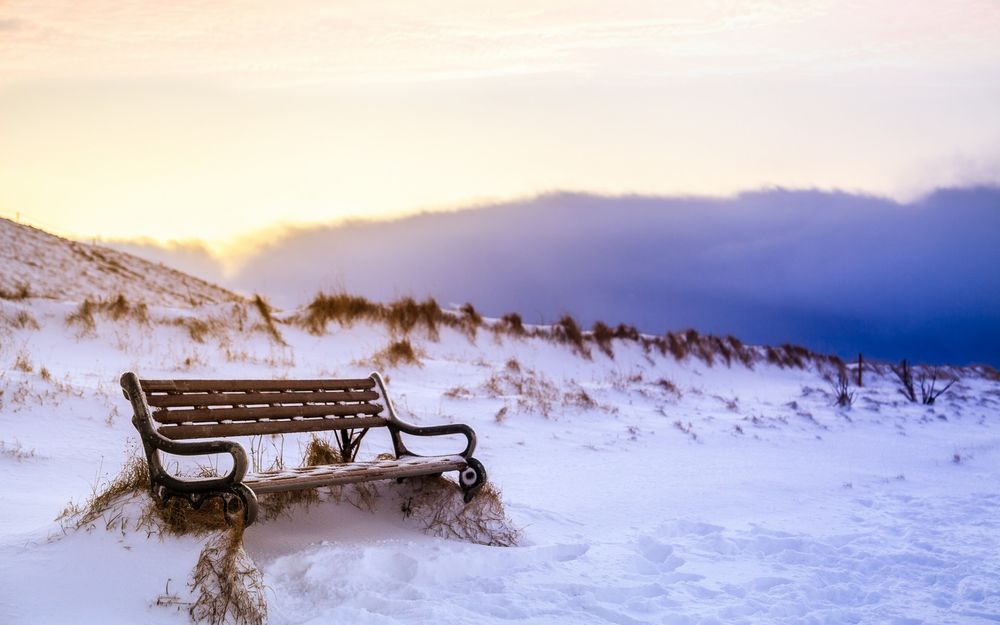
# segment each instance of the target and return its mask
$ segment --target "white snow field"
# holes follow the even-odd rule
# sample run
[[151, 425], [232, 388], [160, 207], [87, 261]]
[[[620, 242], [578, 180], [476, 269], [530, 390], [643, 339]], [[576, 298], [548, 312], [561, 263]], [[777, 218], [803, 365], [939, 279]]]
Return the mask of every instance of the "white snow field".
[[[432, 536], [390, 500], [373, 512], [330, 500], [248, 529], [244, 543], [266, 581], [270, 623], [851, 623], [988, 623], [1000, 621], [1000, 384], [987, 369], [961, 369], [959, 382], [932, 407], [911, 403], [898, 394], [891, 375], [869, 371], [852, 409], [836, 408], [822, 369], [784, 369], [760, 361], [751, 368], [648, 353], [635, 341], [614, 340], [614, 359], [593, 348], [590, 360], [545, 339], [518, 339], [481, 330], [475, 339], [445, 327], [436, 341], [417, 329], [410, 335], [423, 364], [387, 367], [389, 391], [403, 417], [420, 424], [464, 422], [476, 428], [480, 457], [524, 538], [516, 547], [490, 547]], [[149, 307], [148, 320], [98, 318], [95, 329], [65, 322], [79, 304], [55, 299], [0, 299], [0, 623], [186, 623], [190, 574], [205, 538], [162, 538], [121, 526], [121, 518], [105, 518], [83, 531], [64, 530], [56, 518], [70, 500], [83, 501], [100, 479], [116, 475], [136, 437], [117, 379], [127, 369], [146, 377], [338, 377], [366, 375], [391, 337], [381, 324], [331, 325], [318, 337], [291, 323], [278, 323], [284, 346], [261, 327], [255, 308], [235, 301], [190, 308]], [[198, 343], [178, 318], [217, 319], [216, 330]], [[453, 438], [421, 442], [423, 449], [443, 452], [461, 443]], [[304, 441], [287, 436], [283, 454], [294, 463]], [[366, 454], [386, 451], [390, 441], [372, 432]]]

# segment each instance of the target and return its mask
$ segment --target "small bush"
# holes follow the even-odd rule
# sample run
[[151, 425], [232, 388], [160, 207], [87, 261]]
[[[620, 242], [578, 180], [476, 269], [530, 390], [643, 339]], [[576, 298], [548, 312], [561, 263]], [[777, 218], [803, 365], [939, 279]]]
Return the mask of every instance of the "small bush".
[[903, 359], [898, 366], [890, 366], [891, 370], [896, 377], [898, 385], [898, 392], [911, 402], [916, 402], [917, 400], [912, 371], [907, 361]]
[[855, 399], [855, 393], [849, 390], [850, 384], [846, 369], [842, 368], [838, 370], [838, 375], [835, 382], [831, 381], [836, 405], [843, 408], [851, 408]]

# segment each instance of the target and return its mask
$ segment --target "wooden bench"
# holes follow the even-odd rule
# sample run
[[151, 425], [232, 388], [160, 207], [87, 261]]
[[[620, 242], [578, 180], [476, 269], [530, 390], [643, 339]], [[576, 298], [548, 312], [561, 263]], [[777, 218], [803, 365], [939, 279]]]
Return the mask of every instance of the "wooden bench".
[[[247, 526], [257, 517], [257, 494], [262, 494], [368, 481], [438, 474], [457, 470], [466, 503], [473, 498], [487, 478], [482, 464], [472, 456], [476, 443], [475, 433], [468, 425], [456, 424], [421, 427], [400, 421], [386, 393], [384, 381], [377, 372], [364, 379], [279, 380], [146, 380], [129, 371], [121, 377], [121, 386], [134, 411], [133, 422], [141, 437], [149, 467], [151, 494], [161, 504], [174, 497], [185, 498], [197, 509], [210, 497], [222, 497], [227, 518], [242, 509]], [[333, 431], [337, 432], [339, 449], [351, 462], [249, 474], [247, 453], [239, 442], [224, 438]], [[226, 476], [206, 478], [183, 478], [164, 470], [160, 452], [185, 456], [231, 454], [234, 466]], [[466, 436], [466, 448], [456, 455], [422, 456], [409, 452], [400, 435], [429, 436], [457, 434]], [[387, 428], [396, 458], [363, 462], [353, 462], [361, 439], [371, 428]]]

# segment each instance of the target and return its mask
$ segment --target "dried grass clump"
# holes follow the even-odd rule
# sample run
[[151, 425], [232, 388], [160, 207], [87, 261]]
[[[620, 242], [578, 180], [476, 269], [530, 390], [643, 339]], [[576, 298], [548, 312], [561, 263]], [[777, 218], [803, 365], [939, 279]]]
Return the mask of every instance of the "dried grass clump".
[[30, 373], [34, 371], [34, 367], [30, 360], [30, 358], [25, 350], [22, 350], [17, 353], [15, 358], [14, 369], [26, 373]]
[[324, 294], [320, 292], [307, 307], [305, 315], [299, 320], [309, 332], [317, 335], [324, 334], [329, 321], [335, 321], [345, 328], [359, 321], [376, 321], [381, 319], [381, 307], [366, 298], [345, 293]]
[[659, 378], [655, 384], [665, 392], [679, 398], [683, 395], [679, 387], [672, 381], [666, 378]]
[[519, 543], [521, 533], [506, 514], [499, 489], [487, 481], [471, 503], [464, 504], [460, 487], [454, 482], [439, 476], [412, 478], [407, 480], [401, 509], [405, 518], [413, 519], [422, 525], [425, 531], [435, 536], [460, 540], [488, 546], [513, 546]]
[[474, 307], [471, 303], [466, 303], [459, 308], [460, 315], [459, 320], [459, 329], [468, 336], [470, 341], [474, 341], [477, 335], [478, 329], [483, 325], [483, 319], [480, 313]]
[[429, 298], [419, 303], [411, 297], [405, 297], [390, 303], [387, 307], [382, 307], [382, 316], [390, 330], [403, 336], [407, 335], [416, 328], [422, 326], [431, 340], [437, 340], [439, 336], [439, 325], [445, 322], [443, 312], [435, 299]]
[[584, 336], [579, 326], [573, 317], [568, 314], [564, 314], [560, 319], [558, 323], [552, 327], [552, 337], [558, 342], [572, 346], [574, 352], [585, 358], [589, 359], [591, 355], [589, 350], [584, 343]]
[[403, 340], [394, 341], [384, 348], [372, 356], [371, 361], [377, 369], [392, 368], [402, 365], [414, 365], [422, 368], [422, 363], [416, 351], [408, 339], [401, 339]]
[[16, 283], [12, 289], [0, 287], [0, 299], [12, 300], [17, 301], [26, 299], [31, 297], [30, 285], [26, 282], [21, 281]]
[[602, 352], [610, 358], [614, 360], [614, 354], [611, 346], [611, 342], [615, 335], [614, 331], [606, 324], [602, 321], [597, 321], [592, 325], [591, 336], [592, 338]]
[[546, 417], [550, 417], [556, 405], [563, 399], [557, 387], [542, 374], [530, 369], [523, 371], [518, 361], [511, 359], [503, 370], [492, 375], [481, 386], [484, 394], [490, 397], [507, 399], [513, 397], [516, 401], [519, 412], [537, 412]]
[[40, 325], [36, 319], [26, 310], [19, 310], [13, 315], [0, 314], [0, 317], [10, 326], [16, 329], [23, 329], [40, 330]]
[[190, 587], [197, 597], [189, 610], [190, 617], [194, 622], [216, 625], [227, 623], [238, 625], [263, 625], [267, 620], [268, 611], [262, 574], [243, 547], [244, 528], [237, 522], [227, 531], [218, 533], [209, 540], [203, 549], [195, 566]]
[[71, 326], [76, 325], [80, 326], [84, 332], [93, 332], [96, 328], [96, 322], [95, 315], [103, 316], [114, 321], [129, 320], [146, 325], [149, 321], [148, 307], [145, 302], [131, 303], [123, 294], [119, 294], [113, 298], [92, 300], [88, 297], [78, 306], [76, 310], [67, 316], [66, 323]]
[[516, 337], [523, 337], [528, 334], [523, 324], [522, 316], [517, 313], [507, 313], [502, 316], [497, 328], [501, 331]]
[[16, 439], [9, 443], [0, 439], [0, 456], [11, 458], [19, 462], [34, 457], [36, 453], [34, 449], [27, 449]]
[[57, 519], [76, 530], [90, 524], [103, 516], [121, 502], [124, 497], [149, 490], [150, 484], [148, 465], [144, 458], [134, 448], [129, 454], [119, 474], [109, 481], [96, 483], [93, 487], [88, 499], [81, 505], [70, 502]]
[[277, 327], [272, 308], [268, 302], [260, 294], [255, 294], [252, 303], [258, 312], [260, 317], [263, 330], [279, 345], [287, 345]]

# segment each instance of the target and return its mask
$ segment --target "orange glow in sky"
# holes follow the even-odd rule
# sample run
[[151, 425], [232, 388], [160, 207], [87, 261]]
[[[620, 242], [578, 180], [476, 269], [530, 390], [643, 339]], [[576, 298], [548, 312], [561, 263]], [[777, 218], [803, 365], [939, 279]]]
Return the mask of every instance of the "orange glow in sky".
[[0, 211], [78, 237], [201, 239], [221, 249], [227, 240], [279, 224], [315, 223], [355, 217], [383, 217], [555, 190], [657, 194], [727, 194], [764, 185], [836, 187], [907, 198], [935, 186], [996, 181], [1000, 158], [1000, 5], [994, 2], [494, 2], [130, 2], [17, 0], [0, 3]]

